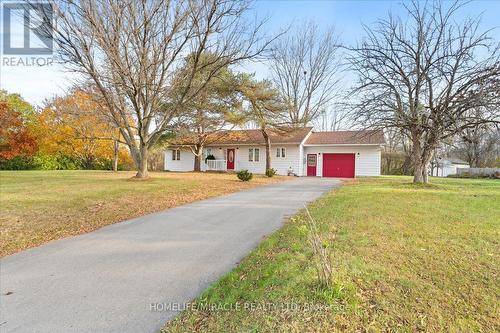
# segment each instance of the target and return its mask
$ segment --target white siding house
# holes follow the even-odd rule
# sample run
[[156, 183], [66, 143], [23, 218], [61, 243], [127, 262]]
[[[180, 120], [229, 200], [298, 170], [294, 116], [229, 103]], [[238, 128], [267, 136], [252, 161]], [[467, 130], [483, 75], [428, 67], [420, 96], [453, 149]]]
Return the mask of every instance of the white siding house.
[[183, 149], [168, 149], [165, 154], [164, 165], [164, 170], [173, 171], [192, 171], [194, 167], [194, 159], [195, 161], [194, 155], [188, 147]]
[[[376, 131], [349, 131], [327, 132], [313, 132], [311, 128], [304, 128], [291, 133], [281, 134], [272, 134], [271, 139], [271, 153], [272, 167], [280, 175], [339, 177], [374, 176], [380, 175], [381, 161], [381, 147], [384, 143], [383, 133]], [[253, 173], [260, 174], [265, 173], [266, 150], [261, 133], [257, 130], [240, 130], [236, 131], [227, 131], [227, 134], [220, 136], [217, 141], [206, 145], [203, 152], [202, 171], [214, 170], [219, 171], [232, 171], [247, 170]], [[194, 156], [189, 148], [189, 142], [180, 140], [165, 151], [165, 170], [174, 171], [194, 171]], [[207, 155], [212, 158], [206, 160]]]

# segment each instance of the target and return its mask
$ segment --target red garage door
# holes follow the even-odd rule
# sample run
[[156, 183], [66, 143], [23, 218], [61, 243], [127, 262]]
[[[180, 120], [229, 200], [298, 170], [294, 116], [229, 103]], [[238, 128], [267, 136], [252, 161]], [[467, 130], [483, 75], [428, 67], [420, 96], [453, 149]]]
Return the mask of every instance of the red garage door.
[[323, 176], [327, 177], [354, 178], [355, 174], [355, 154], [339, 154], [323, 154]]

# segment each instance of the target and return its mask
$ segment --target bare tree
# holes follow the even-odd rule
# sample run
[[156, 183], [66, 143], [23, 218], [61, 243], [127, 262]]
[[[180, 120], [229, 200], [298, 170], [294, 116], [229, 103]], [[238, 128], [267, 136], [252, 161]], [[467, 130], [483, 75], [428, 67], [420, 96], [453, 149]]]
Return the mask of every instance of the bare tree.
[[[354, 106], [354, 119], [368, 127], [381, 128], [398, 128], [410, 140], [414, 183], [427, 182], [427, 171], [433, 152], [439, 143], [481, 123], [499, 121], [500, 89], [500, 78], [499, 45], [490, 35], [491, 31], [481, 32], [479, 28], [479, 18], [470, 18], [458, 24], [455, 15], [462, 5], [458, 2], [444, 4], [438, 1], [422, 3], [415, 1], [406, 7], [408, 20], [392, 16], [380, 21], [373, 27], [365, 27], [366, 36], [361, 44], [351, 49], [353, 55], [349, 58], [353, 70], [358, 74], [359, 82], [353, 92]], [[488, 111], [479, 117], [468, 111], [481, 107]]]
[[289, 109], [289, 116], [291, 124], [296, 127], [305, 126], [320, 115], [320, 113], [327, 109], [336, 95], [336, 87], [339, 80], [340, 65], [338, 60], [339, 42], [334, 30], [330, 29], [323, 34], [312, 21], [298, 26], [276, 41], [273, 47], [270, 64], [273, 80]]
[[[451, 146], [450, 153], [467, 161], [471, 167], [481, 168], [482, 167], [493, 166], [496, 159], [500, 157], [500, 127], [498, 124], [482, 123], [477, 126], [465, 129], [449, 146]], [[481, 113], [481, 110], [474, 110], [473, 112]]]
[[346, 125], [346, 122], [349, 118], [349, 112], [346, 111], [340, 103], [333, 103], [330, 107], [320, 112], [318, 118], [312, 121], [314, 127], [322, 131], [338, 131]]
[[[56, 11], [57, 24], [53, 33], [58, 53], [62, 61], [71, 69], [82, 74], [84, 78], [92, 80], [106, 105], [107, 115], [116, 125], [129, 148], [138, 170], [137, 177], [148, 177], [147, 161], [148, 152], [162, 134], [171, 127], [172, 119], [183, 112], [183, 106], [200, 93], [219, 69], [258, 56], [264, 52], [271, 40], [264, 40], [260, 33], [263, 22], [250, 23], [245, 21], [244, 14], [249, 8], [249, 1], [213, 0], [60, 0], [51, 2]], [[188, 54], [193, 55], [193, 63], [190, 70], [182, 80], [173, 80], [173, 74]], [[208, 68], [208, 72], [203, 75], [203, 82], [197, 82], [196, 90], [191, 86], [197, 73]], [[209, 51], [213, 56], [213, 62], [200, 62], [201, 55]], [[168, 92], [181, 86], [182, 92], [173, 100]]]

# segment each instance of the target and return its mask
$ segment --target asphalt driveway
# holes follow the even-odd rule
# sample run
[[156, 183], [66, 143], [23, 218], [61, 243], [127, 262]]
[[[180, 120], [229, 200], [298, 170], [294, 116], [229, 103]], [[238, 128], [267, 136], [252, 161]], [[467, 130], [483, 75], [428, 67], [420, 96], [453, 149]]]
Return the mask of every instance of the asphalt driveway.
[[177, 312], [167, 310], [169, 306], [174, 308], [192, 300], [220, 276], [231, 269], [267, 235], [279, 228], [285, 217], [292, 214], [330, 189], [341, 184], [337, 179], [299, 178], [288, 182], [263, 186], [217, 198], [201, 201], [108, 226], [93, 232], [52, 242], [45, 245], [3, 258], [0, 264], [0, 332], [156, 332], [169, 319], [173, 318]]

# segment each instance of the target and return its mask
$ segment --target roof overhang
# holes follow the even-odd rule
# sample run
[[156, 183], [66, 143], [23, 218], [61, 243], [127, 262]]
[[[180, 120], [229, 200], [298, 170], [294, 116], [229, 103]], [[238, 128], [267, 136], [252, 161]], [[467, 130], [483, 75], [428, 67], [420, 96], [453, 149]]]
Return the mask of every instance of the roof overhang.
[[[205, 147], [226, 146], [224, 147], [231, 146], [265, 146], [265, 143], [209, 143], [211, 144], [206, 144]], [[296, 143], [271, 143], [271, 146], [282, 145], [299, 145], [302, 143], [298, 142]]]
[[353, 146], [381, 146], [385, 145], [384, 143], [366, 144], [347, 143], [345, 144], [305, 144], [302, 146], [307, 147], [332, 147]]

